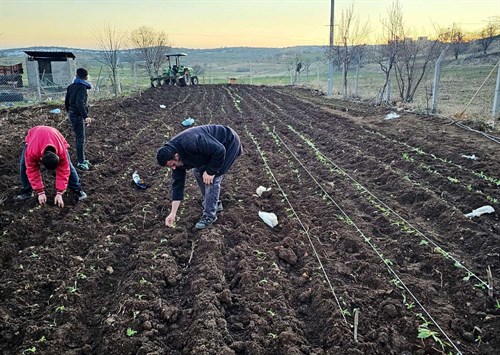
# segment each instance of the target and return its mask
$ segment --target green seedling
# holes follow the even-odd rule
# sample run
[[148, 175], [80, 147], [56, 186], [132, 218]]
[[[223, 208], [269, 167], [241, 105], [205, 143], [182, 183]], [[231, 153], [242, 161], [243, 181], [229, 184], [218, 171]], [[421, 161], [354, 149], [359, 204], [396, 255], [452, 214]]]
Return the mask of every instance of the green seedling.
[[403, 155], [402, 156], [405, 161], [413, 162], [415, 160], [408, 154], [410, 153], [405, 152], [401, 154]]
[[141, 277], [141, 280], [139, 281], [141, 285], [147, 284], [149, 282], [145, 279], [143, 278], [145, 277]]
[[129, 337], [131, 337], [137, 333], [138, 332], [134, 330], [129, 327], [128, 329], [127, 327], [126, 334]]
[[500, 301], [498, 300], [496, 300], [495, 308], [496, 310], [500, 310]]
[[474, 284], [474, 287], [478, 288], [483, 290], [487, 288], [487, 284], [484, 282], [479, 282], [481, 283]]
[[32, 253], [29, 257], [32, 258], [39, 258], [39, 255], [37, 253], [33, 252]]
[[65, 310], [65, 307], [66, 306], [62, 305], [55, 308], [56, 313], [57, 312], [61, 312], [62, 314]]
[[37, 342], [43, 343], [46, 342], [46, 337], [43, 335]]
[[34, 345], [33, 347], [26, 349], [23, 351], [23, 355], [25, 353], [34, 353], [36, 352], [36, 348]]
[[275, 339], [279, 336], [278, 335], [273, 333], [269, 333], [268, 336], [269, 337], [273, 338], [271, 339]]
[[419, 244], [419, 245], [423, 245], [421, 246], [426, 245], [427, 245], [430, 243], [426, 240], [421, 240]]
[[392, 266], [393, 264], [393, 262], [389, 259], [384, 259], [384, 263], [389, 266]]
[[160, 241], [160, 245], [161, 244], [168, 242], [168, 240], [164, 238], [163, 237]]
[[389, 282], [392, 284], [396, 287], [401, 289], [405, 289], [403, 288], [405, 287], [401, 286], [401, 282], [397, 279], [393, 279]]
[[140, 300], [141, 300], [147, 295], [143, 294], [135, 294], [135, 297]]
[[486, 198], [488, 201], [494, 204], [498, 204], [498, 199], [492, 197], [488, 195], [487, 194]]
[[77, 278], [82, 279], [86, 279], [87, 277], [85, 274], [81, 273], [77, 273]]
[[469, 281], [472, 276], [474, 276], [474, 274], [470, 272], [467, 272], [467, 275], [464, 277], [463, 278], [464, 281]]
[[266, 258], [266, 253], [256, 249], [254, 249], [253, 252], [257, 257], [258, 258], [261, 260], [265, 260]]
[[463, 268], [463, 266], [459, 261], [455, 261], [454, 264], [455, 267], [458, 268]]
[[269, 309], [268, 311], [267, 309], [267, 313], [272, 317], [273, 317], [277, 314], [271, 310], [273, 309]]
[[448, 259], [449, 257], [449, 253], [445, 251], [439, 247], [435, 247], [437, 248], [434, 248], [434, 252], [441, 254], [444, 258]]
[[415, 307], [414, 302], [408, 303], [406, 297], [404, 293], [402, 294], [403, 298], [403, 303], [408, 310], [410, 310], [414, 308]]
[[466, 187], [469, 192], [472, 192], [473, 190], [471, 183], [470, 185], [469, 183]]
[[418, 331], [419, 332], [417, 338], [422, 339], [432, 338], [441, 348], [444, 351], [447, 344], [442, 341], [439, 337], [439, 333], [436, 332], [429, 329], [428, 329], [426, 324], [424, 324], [419, 326]]
[[347, 309], [342, 309], [342, 313], [346, 316], [352, 316], [351, 312]]
[[268, 283], [269, 282], [267, 278], [265, 278], [259, 281], [259, 285], [263, 285]]
[[71, 293], [76, 293], [78, 290], [76, 286], [76, 283], [75, 286], [73, 286], [67, 287], [68, 292]]
[[135, 320], [140, 312], [141, 311], [133, 311], [133, 319]]
[[460, 180], [456, 178], [451, 177], [447, 177], [448, 180], [453, 183], [456, 184], [460, 183]]

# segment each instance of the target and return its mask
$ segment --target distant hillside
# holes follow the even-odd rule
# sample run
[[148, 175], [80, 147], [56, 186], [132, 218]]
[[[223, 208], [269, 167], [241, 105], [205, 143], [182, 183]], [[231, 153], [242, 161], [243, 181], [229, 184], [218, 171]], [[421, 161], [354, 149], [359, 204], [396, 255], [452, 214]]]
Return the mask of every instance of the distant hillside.
[[[172, 48], [170, 53], [178, 53], [180, 52], [188, 54], [190, 63], [196, 63], [200, 64], [210, 62], [243, 62], [265, 60], [275, 60], [292, 56], [299, 54], [306, 57], [311, 57], [311, 59], [318, 60], [323, 58], [325, 47], [319, 46], [296, 46], [298, 47], [276, 48], [242, 47], [230, 47], [209, 49]], [[63, 51], [72, 52], [77, 58], [89, 60], [97, 56], [101, 51], [98, 50], [62, 47], [27, 47], [25, 48], [17, 48], [1, 50], [0, 57], [20, 57], [25, 56], [24, 51]], [[129, 56], [129, 50], [122, 50], [122, 54], [126, 61]]]

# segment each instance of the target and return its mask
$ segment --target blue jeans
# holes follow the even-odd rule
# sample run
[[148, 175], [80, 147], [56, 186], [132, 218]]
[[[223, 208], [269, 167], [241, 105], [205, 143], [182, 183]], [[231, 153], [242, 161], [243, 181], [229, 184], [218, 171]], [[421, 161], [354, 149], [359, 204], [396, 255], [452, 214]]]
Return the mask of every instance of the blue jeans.
[[210, 185], [206, 185], [203, 181], [203, 176], [204, 170], [200, 170], [196, 168], [192, 170], [203, 197], [203, 216], [211, 219], [215, 219], [216, 213], [217, 204], [219, 201], [220, 192], [220, 188], [223, 177], [223, 175], [214, 177], [213, 183]]
[[77, 163], [83, 163], [85, 159], [84, 147], [85, 145], [85, 122], [83, 117], [70, 114], [68, 116], [68, 120], [70, 124], [73, 129], [75, 135], [76, 145], [77, 159]]
[[[24, 193], [30, 193], [33, 191], [31, 185], [27, 176], [26, 172], [25, 155], [26, 145], [25, 143], [23, 150], [20, 161], [20, 170], [21, 192]], [[68, 160], [70, 167], [70, 173], [68, 185], [68, 188], [75, 191], [81, 191], [81, 187], [80, 180], [76, 171], [74, 167], [71, 162], [70, 156], [68, 151]]]

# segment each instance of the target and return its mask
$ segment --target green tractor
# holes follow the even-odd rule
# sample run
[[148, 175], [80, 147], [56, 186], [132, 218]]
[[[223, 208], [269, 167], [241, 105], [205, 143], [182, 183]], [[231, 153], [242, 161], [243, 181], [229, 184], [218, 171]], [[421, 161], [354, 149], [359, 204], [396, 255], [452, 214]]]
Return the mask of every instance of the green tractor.
[[188, 55], [184, 53], [180, 53], [176, 54], [169, 54], [165, 55], [167, 59], [168, 66], [163, 70], [163, 74], [160, 76], [155, 78], [151, 78], [151, 86], [156, 87], [164, 85], [176, 85], [180, 86], [197, 85], [199, 81], [198, 82], [198, 78], [194, 72], [193, 68], [181, 65], [180, 62], [180, 57]]

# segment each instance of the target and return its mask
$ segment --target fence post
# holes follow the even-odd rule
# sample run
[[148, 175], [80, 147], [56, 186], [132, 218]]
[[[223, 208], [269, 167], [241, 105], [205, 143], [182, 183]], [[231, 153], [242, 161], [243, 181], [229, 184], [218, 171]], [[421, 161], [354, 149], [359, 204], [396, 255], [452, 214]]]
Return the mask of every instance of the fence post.
[[41, 92], [40, 81], [39, 72], [37, 71], [35, 76], [36, 78], [36, 83], [37, 93], [38, 101], [41, 102]]
[[449, 46], [448, 44], [443, 50], [437, 60], [435, 66], [434, 79], [433, 83], [432, 98], [432, 106], [431, 104], [432, 113], [436, 113], [437, 112], [438, 100], [439, 84], [441, 71], [441, 67], [442, 61], [447, 50]]
[[494, 119], [500, 112], [500, 66], [498, 63], [498, 69], [497, 76], [495, 92], [493, 104], [492, 115]]

